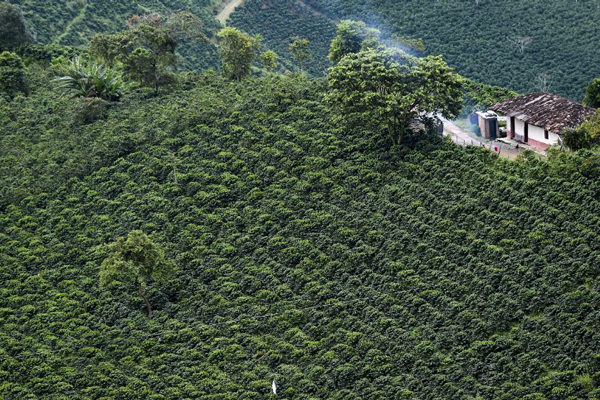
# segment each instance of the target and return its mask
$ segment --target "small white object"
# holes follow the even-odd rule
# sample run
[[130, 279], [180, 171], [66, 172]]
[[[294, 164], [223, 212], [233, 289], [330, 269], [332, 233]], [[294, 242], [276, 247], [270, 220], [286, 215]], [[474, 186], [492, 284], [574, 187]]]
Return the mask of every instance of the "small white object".
[[273, 380], [272, 385], [272, 390], [273, 394], [277, 394], [277, 387], [275, 381], [276, 380]]

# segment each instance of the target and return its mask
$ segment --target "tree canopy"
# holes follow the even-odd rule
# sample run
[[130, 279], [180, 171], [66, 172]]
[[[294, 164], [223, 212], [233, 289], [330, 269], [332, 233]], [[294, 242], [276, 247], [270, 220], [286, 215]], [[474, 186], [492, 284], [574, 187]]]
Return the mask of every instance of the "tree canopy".
[[0, 53], [0, 94], [5, 96], [11, 98], [20, 93], [27, 93], [27, 86], [24, 67], [21, 57], [14, 53], [6, 51]]
[[289, 47], [291, 53], [296, 60], [299, 64], [299, 68], [301, 72], [304, 71], [304, 66], [307, 60], [311, 59], [311, 54], [309, 48], [309, 43], [308, 39], [298, 37], [294, 37], [292, 42]]
[[7, 1], [0, 1], [0, 50], [12, 49], [17, 46], [32, 42], [33, 42], [34, 38], [33, 32], [29, 28], [18, 5], [12, 4]]
[[113, 34], [97, 34], [90, 43], [90, 52], [109, 66], [113, 66], [117, 63], [121, 64], [128, 75], [134, 80], [144, 85], [152, 86], [156, 91], [161, 84], [169, 81], [169, 72], [176, 66], [177, 60], [175, 52], [177, 44], [169, 29], [148, 23], [132, 24], [131, 29]]
[[600, 78], [595, 78], [586, 88], [586, 93], [583, 102], [587, 106], [596, 108], [600, 108]]
[[358, 127], [365, 128], [373, 133], [386, 132], [391, 144], [398, 144], [409, 128], [410, 123], [416, 118], [424, 118], [430, 115], [442, 115], [449, 118], [458, 115], [462, 106], [461, 78], [439, 57], [427, 57], [423, 59], [409, 59], [402, 65], [392, 53], [384, 50], [369, 49], [353, 53], [348, 53], [332, 68], [328, 77], [329, 89], [327, 100], [336, 112], [339, 119], [352, 128]]
[[342, 20], [337, 26], [336, 36], [332, 40], [329, 52], [329, 57], [332, 62], [337, 63], [346, 55], [352, 53], [357, 53], [362, 50], [379, 46], [380, 33], [377, 29], [369, 27], [362, 21]]
[[221, 30], [218, 34], [220, 40], [219, 45], [219, 51], [222, 61], [222, 65], [226, 78], [239, 81], [250, 74], [251, 65], [257, 54], [260, 42], [260, 37], [256, 36], [252, 37], [244, 32], [232, 27], [228, 27]]
[[146, 304], [148, 317], [152, 319], [152, 308], [148, 299], [145, 294], [145, 288], [151, 281], [164, 282], [174, 273], [173, 265], [165, 260], [164, 251], [158, 246], [145, 234], [139, 230], [135, 230], [128, 233], [127, 237], [118, 237], [115, 242], [108, 245], [109, 256], [100, 265], [100, 281], [102, 285], [106, 285], [114, 281], [118, 281], [135, 287]]

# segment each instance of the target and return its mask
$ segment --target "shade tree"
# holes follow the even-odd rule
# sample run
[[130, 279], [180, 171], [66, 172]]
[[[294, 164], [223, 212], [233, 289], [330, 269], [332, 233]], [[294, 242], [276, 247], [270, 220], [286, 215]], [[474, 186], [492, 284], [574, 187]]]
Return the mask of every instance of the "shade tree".
[[304, 69], [305, 62], [310, 59], [312, 55], [309, 49], [309, 40], [307, 39], [296, 36], [290, 44], [289, 48], [292, 55], [296, 60], [298, 62], [301, 73]]
[[143, 299], [147, 309], [148, 318], [152, 318], [153, 311], [150, 303], [146, 295], [146, 288], [152, 282], [164, 283], [170, 278], [174, 271], [174, 267], [172, 263], [165, 259], [165, 254], [161, 247], [156, 244], [142, 231], [135, 230], [128, 233], [127, 237], [119, 237], [113, 242], [108, 245], [108, 256], [100, 266], [100, 282], [104, 286], [114, 281], [118, 281], [137, 289], [139, 296]]
[[12, 98], [19, 93], [27, 93], [27, 88], [24, 67], [21, 57], [12, 52], [5, 51], [0, 54], [0, 95], [3, 95], [9, 98]]
[[586, 88], [586, 93], [583, 102], [587, 106], [595, 108], [600, 108], [600, 78], [595, 78]]
[[144, 85], [153, 87], [156, 92], [161, 85], [171, 81], [171, 71], [175, 69], [177, 62], [175, 51], [177, 44], [169, 29], [147, 23], [133, 24], [128, 30], [112, 34], [97, 34], [90, 42], [90, 53], [109, 66], [121, 65], [126, 73], [132, 79]]
[[277, 68], [278, 64], [278, 58], [279, 58], [277, 53], [271, 50], [267, 50], [267, 51], [262, 52], [259, 57], [261, 63], [267, 70], [272, 72], [273, 71]]
[[241, 80], [250, 74], [251, 66], [257, 54], [259, 48], [260, 40], [260, 36], [251, 36], [244, 32], [232, 27], [227, 27], [218, 32], [219, 42], [219, 53], [221, 58], [224, 75], [231, 80]]
[[355, 53], [368, 48], [373, 48], [379, 46], [380, 31], [374, 28], [368, 27], [363, 21], [343, 20], [337, 26], [336, 34], [331, 43], [329, 53], [329, 59], [335, 63], [339, 62], [346, 54]]
[[428, 57], [421, 59], [414, 59], [408, 63], [401, 64], [391, 52], [384, 50], [368, 49], [346, 55], [332, 68], [328, 77], [329, 91], [326, 98], [338, 119], [351, 129], [359, 127], [375, 134], [385, 133], [391, 144], [398, 145], [406, 133], [412, 120], [438, 114], [450, 118], [457, 116], [462, 107], [461, 78], [439, 57]]
[[6, 1], [0, 1], [0, 50], [5, 49], [11, 49], [20, 45], [26, 44], [34, 41], [34, 33], [28, 26], [22, 13], [21, 9], [18, 5], [12, 4]]

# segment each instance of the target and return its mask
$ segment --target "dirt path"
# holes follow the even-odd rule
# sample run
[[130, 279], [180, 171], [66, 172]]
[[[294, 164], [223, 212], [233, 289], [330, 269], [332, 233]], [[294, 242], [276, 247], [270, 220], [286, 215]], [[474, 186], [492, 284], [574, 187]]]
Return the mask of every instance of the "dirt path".
[[486, 148], [497, 153], [501, 157], [511, 159], [515, 158], [526, 149], [523, 148], [516, 148], [513, 146], [497, 141], [490, 141], [483, 139], [477, 139], [470, 133], [447, 119], [441, 118], [444, 125], [444, 136], [448, 136], [455, 143], [463, 147], [470, 146], [477, 146]]
[[53, 40], [54, 45], [55, 44], [60, 44], [63, 39], [69, 34], [73, 26], [80, 22], [84, 20], [89, 5], [87, 2], [84, 7], [82, 7], [77, 15], [70, 21], [69, 22], [62, 33]]
[[231, 14], [232, 14], [236, 7], [240, 6], [243, 2], [245, 0], [228, 0], [225, 5], [223, 9], [217, 14], [216, 18], [222, 25], [226, 25], [226, 22]]

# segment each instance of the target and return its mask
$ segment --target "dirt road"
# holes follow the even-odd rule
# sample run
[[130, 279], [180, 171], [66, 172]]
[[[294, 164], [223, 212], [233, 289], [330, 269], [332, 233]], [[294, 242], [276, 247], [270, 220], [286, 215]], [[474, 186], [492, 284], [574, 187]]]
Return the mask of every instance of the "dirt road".
[[232, 14], [236, 7], [240, 6], [243, 2], [245, 0], [228, 0], [223, 9], [217, 14], [216, 18], [221, 24], [226, 25], [226, 22], [231, 14]]
[[514, 146], [503, 143], [499, 141], [490, 141], [483, 139], [480, 140], [474, 137], [467, 131], [447, 119], [441, 118], [444, 125], [444, 136], [448, 136], [452, 141], [461, 146], [477, 146], [484, 147], [498, 154], [500, 157], [512, 159], [516, 158], [525, 149], [524, 147], [518, 148]]

